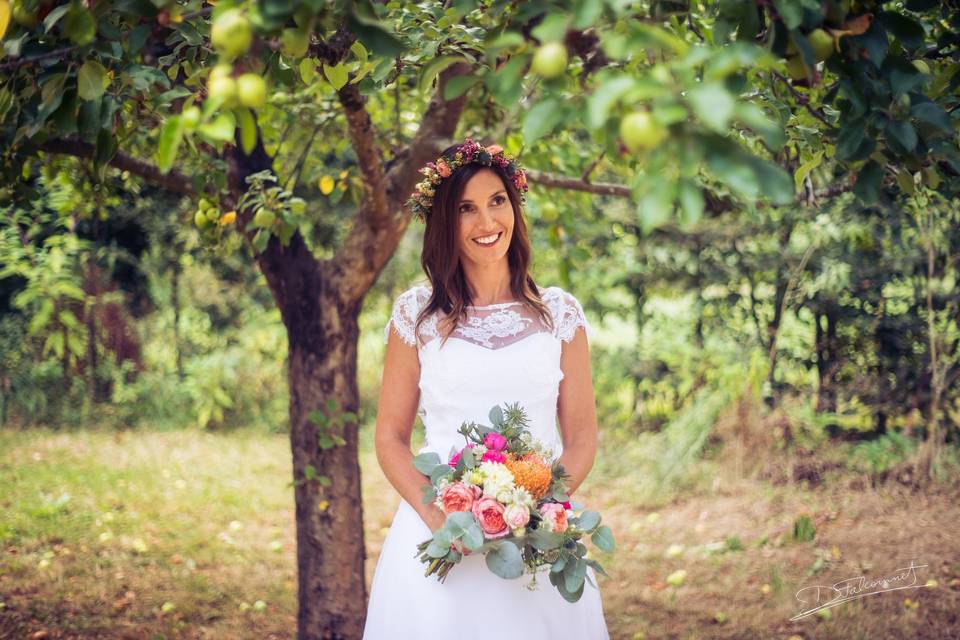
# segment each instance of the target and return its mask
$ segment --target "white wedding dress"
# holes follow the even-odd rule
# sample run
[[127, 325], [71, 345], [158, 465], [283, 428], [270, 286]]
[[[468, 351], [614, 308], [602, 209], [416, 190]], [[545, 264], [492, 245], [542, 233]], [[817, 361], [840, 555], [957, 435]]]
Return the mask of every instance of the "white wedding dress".
[[[545, 566], [537, 575], [535, 591], [525, 588], [533, 576], [526, 574], [515, 580], [500, 579], [487, 568], [482, 554], [465, 555], [442, 583], [434, 576], [424, 577], [426, 566], [417, 559], [417, 545], [431, 537], [431, 531], [410, 504], [401, 499], [377, 562], [367, 612], [363, 640], [558, 640], [608, 640], [598, 581], [591, 567], [580, 601], [568, 603], [551, 583]], [[434, 451], [447, 461], [452, 449], [464, 447], [465, 438], [456, 431], [465, 420], [490, 425], [488, 414], [493, 405], [519, 401], [527, 413], [531, 434], [554, 448], [554, 459], [563, 451], [556, 422], [559, 384], [563, 376], [560, 366], [562, 341], [570, 342], [581, 325], [589, 338], [593, 335], [579, 301], [557, 286], [539, 289], [555, 325], [551, 331], [534, 312], [517, 302], [467, 307], [468, 321], [460, 324], [442, 347], [435, 313], [420, 326], [420, 403], [418, 412], [426, 428], [425, 444], [418, 453]], [[427, 286], [415, 285], [397, 297], [383, 336], [386, 342], [391, 326], [408, 344], [416, 345], [413, 330], [417, 315], [432, 293]]]

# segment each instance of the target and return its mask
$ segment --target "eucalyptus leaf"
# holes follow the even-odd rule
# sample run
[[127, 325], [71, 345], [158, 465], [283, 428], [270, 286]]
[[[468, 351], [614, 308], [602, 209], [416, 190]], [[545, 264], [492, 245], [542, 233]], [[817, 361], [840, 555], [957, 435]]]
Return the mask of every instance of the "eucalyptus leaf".
[[523, 573], [523, 561], [521, 553], [517, 546], [509, 541], [501, 540], [497, 545], [493, 547], [486, 553], [485, 560], [487, 567], [495, 574], [504, 579], [515, 579], [520, 577]]
[[600, 514], [594, 511], [586, 510], [579, 517], [578, 528], [583, 531], [590, 531], [599, 525], [601, 521], [601, 517]]
[[413, 465], [417, 470], [426, 475], [430, 474], [435, 467], [441, 463], [440, 456], [435, 452], [425, 452], [413, 457]]
[[607, 525], [602, 525], [592, 534], [591, 539], [594, 545], [604, 551], [611, 552], [615, 549], [615, 543], [612, 531]]

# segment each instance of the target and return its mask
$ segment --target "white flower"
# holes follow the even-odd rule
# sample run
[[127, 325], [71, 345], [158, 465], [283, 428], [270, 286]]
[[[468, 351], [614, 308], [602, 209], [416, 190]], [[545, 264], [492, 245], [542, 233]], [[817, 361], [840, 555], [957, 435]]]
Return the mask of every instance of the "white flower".
[[515, 486], [513, 476], [509, 469], [503, 464], [490, 461], [480, 463], [479, 469], [484, 478], [483, 486], [485, 495], [495, 497], [505, 490], [513, 490]]
[[515, 487], [510, 493], [507, 500], [501, 501], [507, 504], [518, 504], [532, 510], [536, 507], [536, 501], [526, 488], [522, 487]]

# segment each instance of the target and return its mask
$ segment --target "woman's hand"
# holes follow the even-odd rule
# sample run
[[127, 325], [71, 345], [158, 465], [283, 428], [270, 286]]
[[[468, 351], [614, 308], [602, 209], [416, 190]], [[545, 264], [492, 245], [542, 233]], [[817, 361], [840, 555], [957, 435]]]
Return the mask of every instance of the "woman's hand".
[[430, 505], [427, 505], [425, 513], [421, 514], [421, 517], [430, 530], [432, 535], [438, 530], [443, 527], [446, 519], [446, 514], [435, 505], [431, 503]]
[[[421, 517], [430, 529], [432, 535], [444, 526], [446, 518], [446, 514], [434, 504], [429, 504], [425, 514], [421, 514]], [[470, 550], [465, 547], [460, 540], [452, 542], [451, 548], [455, 549], [465, 556], [470, 554]]]

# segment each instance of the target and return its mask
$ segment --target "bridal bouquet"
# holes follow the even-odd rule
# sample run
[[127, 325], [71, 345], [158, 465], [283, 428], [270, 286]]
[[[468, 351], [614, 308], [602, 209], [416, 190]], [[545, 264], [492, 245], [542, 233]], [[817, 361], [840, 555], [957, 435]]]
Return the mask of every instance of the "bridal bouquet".
[[614, 551], [614, 540], [610, 527], [601, 524], [601, 515], [569, 500], [566, 482], [569, 477], [560, 463], [550, 463], [553, 452], [531, 436], [523, 409], [517, 404], [493, 407], [488, 415], [493, 427], [465, 421], [458, 431], [466, 438], [467, 444], [444, 464], [434, 451], [414, 457], [415, 468], [430, 477], [431, 483], [424, 486], [424, 505], [433, 502], [447, 514], [444, 526], [436, 531], [432, 538], [418, 545], [418, 558], [428, 566], [424, 575], [436, 574], [441, 583], [465, 553], [483, 553], [488, 568], [503, 579], [516, 579], [526, 572], [534, 575], [529, 588], [536, 588], [537, 568], [549, 565], [549, 580], [567, 601], [576, 602], [582, 595], [588, 566], [606, 576], [606, 572], [597, 561], [586, 557], [587, 548], [580, 539], [589, 535], [594, 545], [603, 551]]

